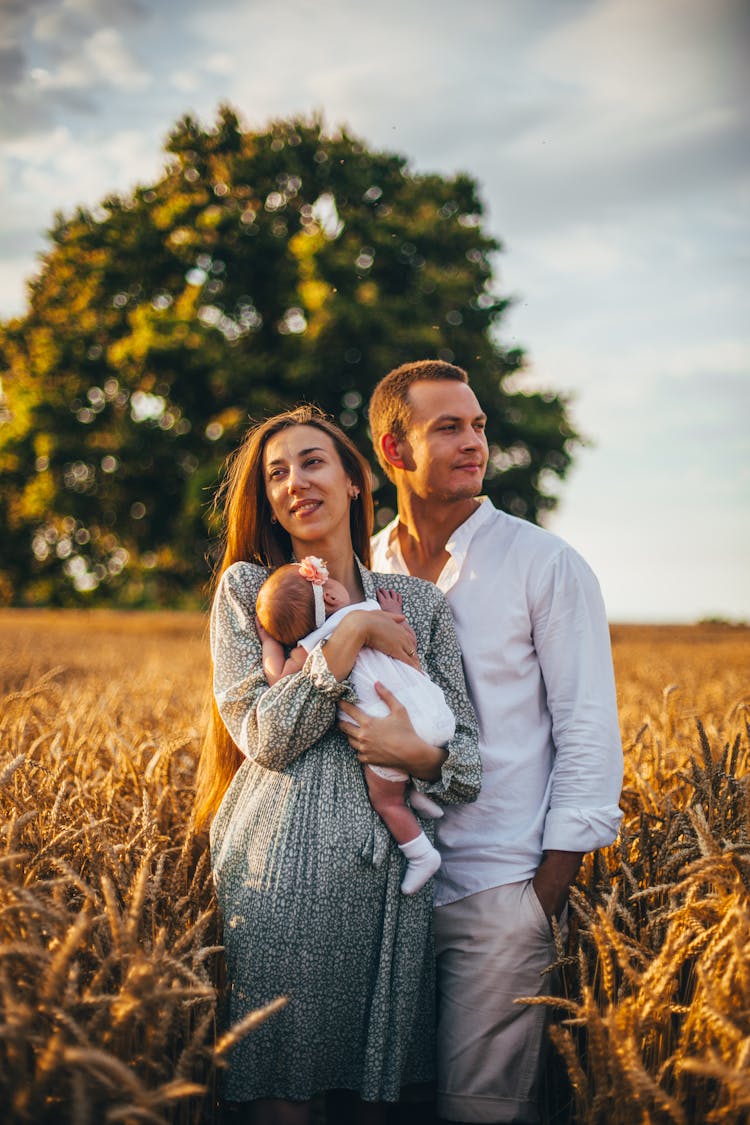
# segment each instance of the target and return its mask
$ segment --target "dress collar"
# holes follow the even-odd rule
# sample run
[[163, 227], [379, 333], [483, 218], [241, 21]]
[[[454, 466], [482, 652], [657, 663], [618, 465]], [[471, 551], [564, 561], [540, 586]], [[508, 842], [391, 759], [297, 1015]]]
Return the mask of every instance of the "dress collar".
[[371, 571], [365, 568], [359, 557], [355, 554], [355, 561], [358, 568], [363, 588], [365, 599], [375, 599], [377, 588]]

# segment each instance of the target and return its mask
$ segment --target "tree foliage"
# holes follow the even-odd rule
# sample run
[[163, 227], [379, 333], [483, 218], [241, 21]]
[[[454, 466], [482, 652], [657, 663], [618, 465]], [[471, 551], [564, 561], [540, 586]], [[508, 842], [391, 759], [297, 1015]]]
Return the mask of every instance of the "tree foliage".
[[[0, 401], [0, 516], [7, 530], [0, 560], [0, 600], [21, 604], [186, 604], [199, 598], [207, 576], [206, 551], [217, 531], [208, 512], [222, 462], [252, 420], [302, 400], [314, 401], [337, 418], [369, 457], [366, 406], [372, 386], [387, 370], [404, 361], [437, 356], [465, 365], [486, 412], [493, 451], [487, 490], [499, 506], [535, 521], [556, 503], [549, 485], [565, 474], [576, 438], [560, 395], [519, 393], [508, 387], [508, 377], [522, 365], [522, 352], [500, 346], [497, 329], [508, 302], [497, 296], [490, 260], [500, 245], [483, 231], [479, 188], [471, 177], [414, 174], [402, 155], [371, 150], [346, 131], [327, 132], [318, 118], [275, 121], [262, 131], [243, 131], [233, 110], [223, 106], [213, 129], [185, 116], [166, 143], [168, 161], [160, 181], [56, 221], [23, 317], [0, 326], [0, 365], [6, 397]], [[378, 478], [376, 496], [384, 520], [393, 501], [389, 482]]]

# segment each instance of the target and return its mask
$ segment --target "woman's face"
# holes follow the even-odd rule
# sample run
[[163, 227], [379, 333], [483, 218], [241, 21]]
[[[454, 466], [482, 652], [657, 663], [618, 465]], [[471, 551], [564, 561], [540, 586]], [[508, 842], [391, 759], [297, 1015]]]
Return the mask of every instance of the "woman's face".
[[291, 538], [296, 557], [313, 553], [326, 557], [326, 551], [351, 542], [349, 517], [353, 485], [342, 464], [336, 447], [328, 434], [314, 426], [301, 425], [287, 427], [269, 438], [264, 448], [263, 465], [266, 494], [274, 516]]

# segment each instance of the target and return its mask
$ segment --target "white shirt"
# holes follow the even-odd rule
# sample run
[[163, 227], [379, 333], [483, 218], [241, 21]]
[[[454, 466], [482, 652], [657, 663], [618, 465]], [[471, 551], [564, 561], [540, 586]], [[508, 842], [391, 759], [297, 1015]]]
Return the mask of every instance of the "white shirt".
[[[586, 852], [613, 842], [622, 816], [618, 805], [623, 767], [608, 624], [598, 582], [586, 562], [564, 541], [541, 528], [500, 511], [485, 497], [479, 507], [453, 534], [445, 547], [450, 556], [437, 581], [452, 609], [463, 657], [468, 690], [478, 716], [483, 774], [482, 788], [476, 803], [449, 807], [436, 827], [443, 864], [435, 879], [435, 903], [439, 906], [488, 888], [532, 878], [546, 849]], [[381, 573], [408, 573], [396, 535], [398, 518], [374, 538], [372, 570]]]

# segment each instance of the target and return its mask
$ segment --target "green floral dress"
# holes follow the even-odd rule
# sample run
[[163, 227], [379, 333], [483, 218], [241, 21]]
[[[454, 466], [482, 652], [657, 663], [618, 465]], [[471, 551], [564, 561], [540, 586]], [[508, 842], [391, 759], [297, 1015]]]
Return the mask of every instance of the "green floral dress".
[[[260, 644], [254, 626], [256, 595], [268, 571], [243, 561], [225, 571], [214, 600], [211, 623], [215, 697], [229, 732], [247, 757], [229, 787], [211, 827], [212, 866], [223, 919], [229, 986], [229, 1018], [232, 1023], [279, 995], [289, 1002], [237, 1045], [230, 1058], [223, 1095], [234, 1102], [266, 1097], [306, 1099], [325, 1089], [348, 1089], [371, 1101], [396, 1101], [402, 1086], [434, 1078], [434, 1003], [431, 883], [413, 897], [400, 893], [404, 862], [394, 841], [369, 803], [362, 767], [335, 723], [338, 701], [356, 699], [350, 680], [336, 682], [319, 647], [311, 652], [302, 670], [269, 688], [262, 672]], [[360, 568], [365, 596], [372, 599], [380, 586], [403, 594], [404, 612], [415, 631], [422, 668], [441, 686], [457, 720], [440, 780], [418, 786], [445, 803], [472, 801], [479, 791], [481, 773], [475, 717], [467, 697], [460, 654], [447, 601], [433, 584], [405, 576], [376, 575]]]

